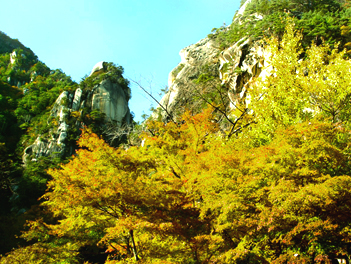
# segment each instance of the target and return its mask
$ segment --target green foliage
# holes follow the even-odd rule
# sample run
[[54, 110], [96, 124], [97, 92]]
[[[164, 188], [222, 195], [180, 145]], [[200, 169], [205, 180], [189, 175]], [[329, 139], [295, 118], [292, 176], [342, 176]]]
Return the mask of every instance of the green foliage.
[[92, 129], [93, 132], [101, 135], [103, 132], [105, 128], [104, 125], [106, 118], [105, 114], [100, 111], [99, 109], [95, 109], [91, 111], [88, 111], [86, 108], [86, 111], [83, 111], [82, 121], [83, 121], [85, 125], [91, 129]]
[[287, 24], [287, 17], [293, 18], [296, 24], [298, 30], [303, 30], [304, 37], [304, 46], [306, 47], [313, 41], [320, 43], [324, 41], [330, 44], [337, 42], [341, 42], [341, 47], [348, 47], [346, 44], [350, 42], [351, 32], [344, 29], [350, 27], [350, 7], [346, 5], [342, 5], [337, 1], [332, 1], [328, 0], [322, 1], [302, 1], [298, 0], [294, 1], [278, 0], [254, 0], [248, 4], [244, 14], [241, 16], [235, 16], [232, 24], [228, 27], [224, 26], [220, 28], [213, 29], [209, 37], [216, 39], [222, 50], [243, 38], [251, 37], [254, 40], [272, 36], [281, 37]]
[[268, 43], [268, 50], [271, 55], [269, 63], [270, 65], [270, 76], [263, 80], [258, 80], [253, 88], [250, 92], [251, 96], [251, 102], [248, 107], [252, 110], [257, 122], [255, 133], [259, 131], [268, 137], [273, 134], [278, 127], [283, 127], [316, 118], [328, 119], [335, 123], [340, 122], [349, 126], [350, 102], [351, 88], [348, 81], [351, 80], [351, 64], [350, 60], [345, 59], [345, 51], [339, 52], [337, 47], [331, 48], [328, 44], [318, 45], [312, 44], [310, 48], [305, 51], [302, 48], [302, 34], [294, 29], [293, 25], [289, 23], [286, 33], [280, 42], [278, 39], [271, 39]]
[[50, 70], [44, 63], [40, 62], [31, 50], [25, 47], [17, 40], [11, 39], [0, 31], [0, 160], [0, 195], [2, 203], [0, 209], [0, 225], [7, 227], [1, 229], [2, 239], [0, 244], [1, 254], [16, 246], [19, 241], [14, 238], [24, 221], [23, 213], [33, 205], [38, 203], [37, 199], [45, 192], [47, 181], [49, 177], [45, 172], [49, 167], [57, 165], [57, 160], [40, 159], [37, 163], [31, 161], [23, 169], [22, 158], [24, 148], [33, 142], [40, 133], [44, 137], [52, 125], [47, 122], [51, 109], [59, 94], [65, 90], [71, 91], [77, 89], [77, 84], [72, 81], [70, 77], [66, 75], [60, 70]]
[[20, 129], [19, 131], [17, 120], [15, 115], [15, 111], [17, 107], [18, 102], [17, 101], [22, 95], [22, 91], [16, 87], [14, 87], [0, 81], [0, 142], [6, 143], [6, 147], [10, 149], [10, 152], [14, 150], [17, 143], [18, 139], [21, 134]]
[[114, 63], [110, 62], [108, 63], [104, 63], [104, 67], [105, 68], [100, 71], [94, 73], [90, 76], [85, 76], [81, 81], [79, 85], [84, 90], [92, 90], [96, 85], [100, 84], [103, 80], [108, 79], [112, 81], [113, 83], [117, 83], [122, 87], [125, 92], [127, 99], [128, 100], [131, 96], [131, 92], [129, 86], [129, 81], [123, 77], [123, 74], [124, 70], [122, 66], [116, 66]]
[[[52, 107], [59, 95], [64, 91], [71, 91], [77, 89], [77, 84], [72, 81], [70, 77], [66, 75], [60, 70], [55, 70], [45, 77], [40, 75], [36, 76], [33, 81], [21, 87], [26, 91], [22, 99], [18, 101], [18, 106], [15, 112], [21, 124], [21, 127], [28, 130], [33, 140], [38, 134], [44, 134], [48, 132], [49, 127], [47, 121]], [[46, 68], [36, 64], [37, 69], [41, 67], [45, 74]]]
[[35, 60], [38, 58], [37, 57], [33, 52], [33, 51], [26, 47], [17, 39], [13, 39], [6, 35], [4, 32], [0, 31], [0, 54], [11, 53], [16, 49], [20, 49], [24, 51], [25, 56], [30, 60]]
[[39, 61], [37, 63], [33, 65], [30, 69], [31, 74], [38, 76], [38, 75], [46, 77], [47, 76], [50, 74], [50, 70], [43, 62]]
[[28, 209], [33, 205], [38, 204], [38, 198], [45, 193], [47, 181], [52, 178], [46, 172], [47, 169], [56, 167], [56, 166], [63, 161], [60, 159], [53, 159], [45, 157], [39, 157], [36, 162], [29, 162], [20, 178], [16, 180], [16, 189], [11, 199], [12, 206], [14, 211], [18, 211], [22, 209]]

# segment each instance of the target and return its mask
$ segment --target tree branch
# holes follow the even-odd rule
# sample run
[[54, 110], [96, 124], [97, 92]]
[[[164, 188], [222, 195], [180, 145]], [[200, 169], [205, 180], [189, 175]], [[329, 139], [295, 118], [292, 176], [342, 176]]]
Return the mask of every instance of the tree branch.
[[131, 81], [137, 85], [141, 89], [157, 103], [166, 113], [169, 118], [170, 118], [173, 123], [176, 123], [173, 119], [172, 115], [168, 112], [167, 108], [162, 105], [153, 95], [149, 92], [138, 82], [134, 80], [130, 79]]

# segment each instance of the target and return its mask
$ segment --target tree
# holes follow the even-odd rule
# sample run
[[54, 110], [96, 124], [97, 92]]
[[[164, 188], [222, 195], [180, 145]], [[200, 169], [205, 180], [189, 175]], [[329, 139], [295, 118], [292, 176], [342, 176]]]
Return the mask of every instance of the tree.
[[[206, 239], [203, 235], [209, 234], [208, 219], [199, 219], [199, 211], [194, 200], [186, 175], [180, 168], [189, 163], [188, 158], [196, 156], [198, 152], [203, 150], [202, 142], [214, 128], [208, 117], [212, 112], [194, 117], [189, 115], [185, 117], [187, 121], [182, 125], [152, 121], [148, 127], [158, 137], [146, 135], [146, 147], [132, 147], [127, 150], [112, 148], [96, 135], [88, 131], [83, 132], [79, 142], [81, 148], [70, 162], [59, 169], [53, 169], [48, 172], [54, 179], [48, 183], [49, 191], [43, 197], [43, 205], [59, 222], [50, 224], [38, 220], [30, 223], [31, 229], [23, 236], [29, 240], [34, 239], [34, 244], [26, 249], [14, 251], [7, 258], [20, 258], [24, 252], [32, 257], [34, 262], [49, 257], [59, 261], [76, 261], [83, 256], [77, 253], [86, 247], [97, 245], [106, 251], [106, 256], [111, 263], [128, 260], [136, 260], [148, 261], [173, 259], [176, 263], [183, 263], [192, 260], [196, 263], [211, 256], [206, 247]], [[36, 249], [44, 247], [42, 253], [38, 254]], [[60, 249], [63, 253], [60, 260]]]
[[337, 47], [331, 48], [328, 44], [319, 45], [313, 44], [305, 51], [302, 47], [301, 43], [302, 39], [302, 33], [295, 30], [294, 25], [290, 23], [281, 41], [276, 38], [268, 40], [268, 49], [271, 55], [270, 62], [270, 74], [265, 80], [259, 79], [253, 88], [250, 92], [251, 98], [251, 102], [248, 107], [252, 110], [257, 122], [256, 131], [260, 131], [269, 136], [278, 127], [284, 127], [314, 118], [330, 118], [334, 123], [339, 122], [348, 123], [348, 117], [350, 109], [349, 100], [351, 92], [351, 88], [349, 84], [351, 77], [351, 62], [345, 58], [345, 51], [339, 52]]
[[211, 120], [212, 109], [198, 115], [185, 114], [180, 124], [149, 121], [148, 128], [151, 134], [144, 134], [144, 147], [132, 147], [127, 150], [111, 148], [97, 136], [85, 130], [79, 142], [81, 148], [70, 162], [59, 169], [50, 170], [53, 180], [49, 182], [50, 192], [45, 193], [43, 205], [57, 220], [43, 221], [39, 219], [30, 223], [30, 230], [24, 234], [25, 238], [36, 242], [30, 246], [13, 251], [2, 261], [24, 258], [24, 254], [35, 263], [46, 259], [57, 262], [64, 261], [71, 263], [87, 260], [83, 250], [98, 245], [105, 253], [106, 263], [121, 263], [134, 260], [143, 263], [242, 263], [280, 263], [284, 261], [321, 261], [339, 254], [350, 254], [349, 212], [351, 205], [350, 131], [336, 124], [312, 120], [277, 130], [269, 144], [253, 148], [245, 135], [224, 140], [219, 133], [218, 125]]
[[295, 0], [291, 1], [281, 0], [252, 0], [247, 4], [244, 14], [234, 16], [232, 24], [228, 27], [214, 28], [209, 37], [216, 39], [220, 47], [224, 49], [232, 45], [236, 42], [245, 37], [249, 37], [254, 40], [261, 39], [265, 37], [282, 37], [286, 26], [288, 17], [294, 20], [299, 30], [302, 30], [305, 37], [303, 46], [308, 47], [312, 41], [318, 41], [318, 45], [324, 40], [331, 44], [337, 42], [341, 42], [341, 47], [350, 42], [350, 6], [348, 1], [337, 1], [331, 0], [315, 1]]
[[[214, 152], [210, 151], [197, 161], [199, 167], [208, 168], [199, 172], [201, 179], [198, 183], [202, 198], [201, 215], [211, 215], [214, 219], [212, 236], [222, 240], [220, 249], [214, 260], [220, 263], [280, 263], [284, 260], [299, 262], [306, 258], [310, 264], [313, 259], [323, 258], [340, 253], [349, 254], [349, 223], [345, 209], [350, 207], [350, 190], [349, 137], [348, 132], [332, 124], [317, 122], [307, 122], [276, 131], [274, 138], [269, 145], [248, 149], [245, 141], [231, 140], [223, 147], [218, 146]], [[300, 255], [296, 259], [295, 254]]]

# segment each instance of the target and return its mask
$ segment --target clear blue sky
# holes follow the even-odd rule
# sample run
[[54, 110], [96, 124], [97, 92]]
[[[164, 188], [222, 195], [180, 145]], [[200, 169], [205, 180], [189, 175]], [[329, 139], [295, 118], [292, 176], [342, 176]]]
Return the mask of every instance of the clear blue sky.
[[[180, 62], [179, 51], [183, 48], [197, 42], [211, 32], [212, 28], [221, 26], [225, 23], [230, 24], [234, 15], [240, 4], [240, 0], [70, 0], [50, 1], [46, 0], [13, 0], [1, 2], [0, 30], [6, 33], [10, 37], [19, 39], [24, 45], [32, 49], [37, 56], [52, 69], [60, 68], [75, 81], [79, 82], [84, 75], [89, 74], [93, 66], [98, 62], [103, 60], [123, 66], [125, 70], [125, 77], [143, 81], [143, 85], [157, 95], [158, 91], [167, 85], [169, 72]], [[149, 115], [149, 109], [152, 102], [148, 100], [140, 89], [131, 84], [132, 92], [132, 98], [129, 104], [131, 111], [135, 113], [136, 120], [140, 122], [143, 112]]]

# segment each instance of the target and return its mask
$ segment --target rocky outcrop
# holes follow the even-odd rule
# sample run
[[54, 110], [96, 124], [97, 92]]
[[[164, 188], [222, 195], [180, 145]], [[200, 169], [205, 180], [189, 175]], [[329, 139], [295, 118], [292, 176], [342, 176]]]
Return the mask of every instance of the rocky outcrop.
[[74, 111], [78, 111], [81, 105], [81, 101], [82, 95], [83, 92], [81, 88], [79, 88], [75, 91], [73, 100], [72, 105], [72, 110]]
[[106, 62], [102, 61], [100, 62], [99, 62], [96, 64], [95, 65], [92, 70], [89, 76], [90, 76], [94, 73], [102, 70], [106, 70]]
[[[270, 74], [271, 70], [268, 63], [268, 59], [270, 55], [264, 47], [263, 43], [259, 41], [253, 41], [248, 37], [244, 37], [229, 47], [224, 50], [220, 50], [216, 41], [212, 38], [206, 38], [180, 51], [181, 61], [172, 71], [169, 75], [168, 85], [169, 89], [160, 102], [166, 111], [160, 108], [152, 116], [157, 117], [160, 113], [162, 118], [165, 122], [169, 116], [174, 117], [182, 113], [182, 109], [190, 109], [195, 105], [194, 109], [203, 107], [206, 103], [198, 101], [203, 99], [206, 92], [213, 93], [216, 89], [209, 89], [203, 85], [195, 85], [202, 80], [197, 80], [201, 74], [206, 74], [213, 77], [211, 83], [207, 83], [207, 86], [211, 85], [214, 87], [219, 84], [223, 85], [220, 92], [226, 94], [225, 102], [230, 109], [235, 109], [236, 104], [247, 105], [250, 99], [249, 90], [249, 86], [253, 84], [256, 78], [264, 78]], [[256, 14], [246, 14], [245, 12], [251, 0], [246, 0], [234, 17], [232, 22], [240, 24], [248, 20], [258, 20], [263, 18]], [[203, 94], [199, 96], [202, 91]]]
[[[167, 116], [175, 116], [179, 115], [179, 109], [184, 108], [189, 109], [189, 100], [192, 105], [198, 104], [201, 96], [197, 96], [200, 90], [204, 91], [203, 87], [196, 87], [195, 80], [203, 73], [209, 74], [214, 77], [217, 81], [210, 85], [216, 85], [221, 84], [227, 94], [228, 107], [234, 109], [236, 104], [246, 104], [250, 99], [248, 92], [250, 86], [256, 78], [264, 78], [270, 74], [270, 68], [267, 62], [269, 56], [262, 43], [253, 41], [249, 38], [245, 37], [224, 50], [220, 50], [215, 41], [208, 38], [202, 39], [197, 43], [186, 48], [180, 51], [181, 61], [177, 67], [169, 74], [169, 89], [160, 102], [168, 112], [158, 109], [162, 116], [163, 120], [167, 120]], [[247, 6], [252, 0], [247, 0], [242, 6], [233, 19], [233, 23], [241, 23]], [[262, 19], [255, 15], [247, 19]], [[154, 117], [159, 113], [154, 113]], [[198, 98], [197, 101], [192, 98]]]
[[219, 57], [220, 62], [219, 71], [219, 77], [223, 85], [225, 85], [228, 89], [228, 96], [230, 100], [231, 107], [234, 108], [236, 104], [246, 104], [244, 100], [249, 100], [249, 96], [248, 92], [249, 86], [253, 83], [256, 78], [263, 78], [270, 74], [270, 68], [267, 62], [267, 60], [270, 55], [265, 49], [261, 42], [253, 42], [249, 39], [243, 40], [236, 43], [222, 52]]
[[[61, 157], [68, 154], [72, 154], [66, 148], [66, 140], [68, 133], [69, 125], [66, 123], [69, 117], [69, 114], [71, 110], [67, 105], [73, 98], [73, 94], [67, 91], [63, 91], [57, 99], [50, 113], [50, 117], [47, 123], [55, 122], [56, 126], [50, 130], [49, 136], [45, 136], [39, 135], [36, 139], [33, 144], [27, 147], [24, 152], [23, 158], [24, 164], [29, 160], [36, 161], [36, 159], [42, 156], [47, 157], [53, 157], [51, 158]], [[79, 90], [77, 88], [76, 92]]]
[[130, 123], [131, 121], [131, 117], [128, 105], [128, 95], [126, 91], [117, 83], [112, 82], [111, 79], [106, 79], [94, 88], [91, 100], [92, 108], [94, 110], [100, 110], [106, 117], [106, 122], [115, 122], [120, 125], [125, 122]]
[[[76, 138], [81, 129], [90, 121], [90, 113], [97, 113], [104, 118], [99, 126], [103, 126], [111, 123], [117, 127], [124, 125], [132, 124], [132, 117], [129, 110], [128, 103], [130, 96], [130, 91], [129, 87], [124, 87], [114, 80], [121, 78], [121, 75], [117, 78], [109, 75], [104, 67], [92, 72], [98, 72], [106, 74], [101, 80], [96, 78], [102, 77], [98, 75], [88, 78], [95, 78], [93, 83], [99, 82], [92, 87], [80, 87], [73, 92], [67, 91], [62, 92], [51, 109], [50, 116], [47, 124], [53, 126], [47, 135], [39, 135], [33, 143], [24, 150], [23, 160], [25, 164], [30, 160], [34, 161], [40, 157], [64, 157], [74, 154], [74, 146], [68, 142], [68, 137]], [[104, 66], [105, 62], [99, 64]]]
[[[181, 63], [169, 74], [169, 90], [165, 95], [160, 102], [167, 110], [170, 113], [176, 115], [175, 111], [180, 109], [182, 102], [187, 101], [187, 97], [194, 97], [194, 92], [197, 88], [194, 81], [205, 71], [209, 71], [214, 74], [220, 83], [226, 87], [230, 104], [232, 108], [238, 103], [242, 104], [249, 98], [247, 92], [250, 84], [258, 77], [263, 77], [269, 74], [270, 71], [266, 59], [269, 55], [261, 42], [253, 42], [248, 38], [239, 41], [223, 51], [220, 51], [214, 42], [207, 38], [198, 43], [185, 48], [180, 52], [181, 58]], [[163, 118], [166, 118], [166, 113], [160, 109]], [[199, 102], [193, 102], [194, 105]]]
[[[169, 90], [165, 95], [160, 102], [169, 112], [174, 112], [179, 108], [183, 101], [188, 99], [190, 95], [189, 91], [193, 91], [194, 87], [194, 81], [199, 77], [205, 66], [210, 71], [217, 72], [219, 64], [219, 60], [218, 56], [220, 52], [215, 42], [207, 38], [200, 41], [181, 50], [180, 53], [181, 61], [175, 69], [169, 74], [168, 83]], [[167, 115], [163, 112], [160, 112], [164, 117]]]

